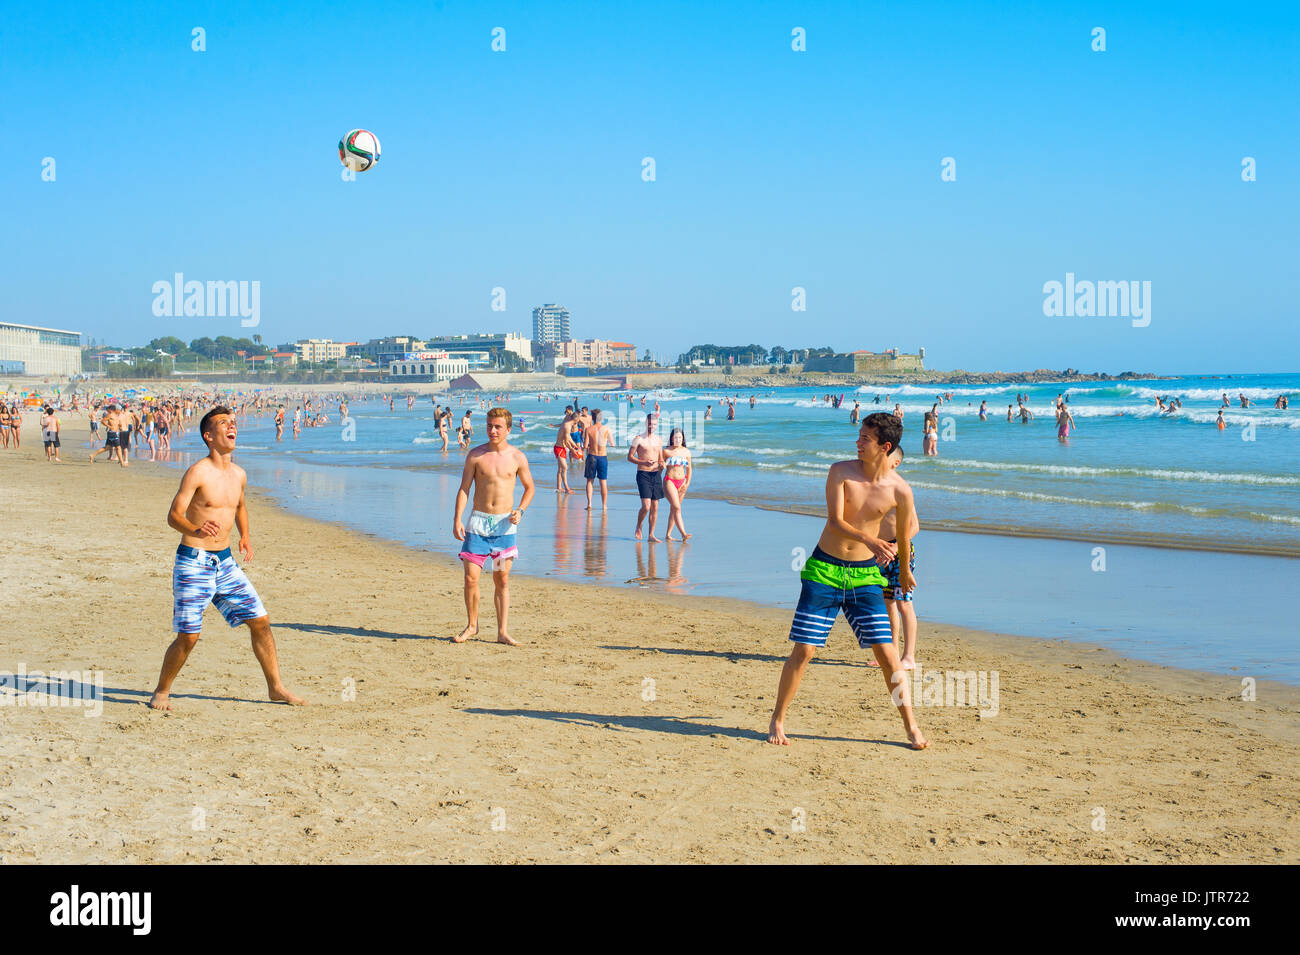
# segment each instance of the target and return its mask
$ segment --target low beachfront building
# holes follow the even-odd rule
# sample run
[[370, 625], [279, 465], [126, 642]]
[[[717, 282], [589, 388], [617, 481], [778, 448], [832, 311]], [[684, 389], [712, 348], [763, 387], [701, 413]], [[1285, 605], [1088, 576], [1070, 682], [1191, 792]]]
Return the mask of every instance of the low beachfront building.
[[[443, 350], [452, 353], [465, 353], [469, 355], [485, 352], [489, 354], [509, 352], [514, 353], [527, 365], [531, 365], [533, 361], [533, 340], [516, 333], [504, 332], [497, 333], [437, 336], [429, 338], [427, 344], [429, 348]], [[471, 358], [471, 364], [476, 363]]]
[[400, 361], [390, 362], [388, 366], [390, 378], [411, 381], [448, 381], [467, 374], [469, 370], [469, 361], [463, 357], [450, 355], [447, 351], [410, 352]]
[[0, 322], [0, 361], [4, 361], [8, 369], [19, 369], [8, 373], [32, 376], [75, 376], [82, 372], [81, 336], [79, 332], [4, 322]]

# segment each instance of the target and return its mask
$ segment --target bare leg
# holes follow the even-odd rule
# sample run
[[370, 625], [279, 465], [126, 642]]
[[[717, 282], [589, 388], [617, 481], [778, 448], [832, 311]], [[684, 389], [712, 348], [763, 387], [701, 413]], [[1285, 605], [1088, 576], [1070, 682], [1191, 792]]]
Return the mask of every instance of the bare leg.
[[789, 741], [784, 732], [784, 723], [788, 707], [799, 686], [807, 666], [815, 652], [815, 648], [806, 644], [796, 643], [785, 663], [781, 674], [776, 702], [770, 724], [768, 742], [775, 745], [789, 745]]
[[678, 506], [675, 510], [676, 518], [676, 523], [683, 541], [689, 540], [692, 535], [685, 531], [683, 517], [683, 512], [680, 502]]
[[453, 641], [457, 643], [465, 642], [469, 637], [477, 634], [478, 630], [479, 586], [480, 566], [469, 560], [463, 560], [464, 568], [464, 598], [467, 614], [467, 625], [458, 636], [453, 637]]
[[508, 588], [510, 567], [513, 559], [507, 559], [499, 562], [494, 561], [493, 579], [494, 583], [494, 601], [497, 617], [498, 642], [514, 646], [520, 645], [508, 635], [507, 625], [509, 602], [509, 593]]
[[172, 684], [188, 658], [200, 635], [196, 633], [178, 633], [175, 639], [166, 651], [158, 683], [148, 705], [152, 708], [162, 710], [169, 710], [173, 709], [169, 702], [169, 695]]
[[608, 506], [608, 488], [606, 479], [600, 479], [600, 486], [602, 505], [602, 510], [607, 512]]
[[665, 491], [670, 503], [670, 513], [668, 521], [668, 528], [665, 535], [665, 540], [669, 537], [673, 526], [677, 527], [681, 535], [682, 542], [687, 540], [692, 536], [685, 531], [682, 510], [683, 497], [679, 489], [672, 482], [665, 481]]
[[918, 628], [917, 618], [913, 601], [899, 601], [898, 608], [901, 618], [903, 641], [903, 654], [900, 660], [901, 669], [910, 670], [915, 668], [915, 657]]
[[658, 542], [661, 540], [655, 536], [654, 529], [657, 518], [658, 501], [654, 499], [649, 500], [648, 517], [648, 540], [651, 542]]
[[910, 695], [910, 689], [905, 671], [901, 668], [894, 644], [890, 643], [872, 645], [873, 653], [885, 679], [892, 700], [899, 710], [912, 749], [919, 750], [929, 747], [929, 743], [920, 730], [913, 713]]
[[638, 541], [642, 540], [642, 525], [644, 520], [649, 512], [652, 501], [645, 498], [641, 498], [641, 506], [637, 516], [636, 529], [634, 537]]
[[265, 616], [248, 621], [253, 651], [261, 667], [268, 686], [268, 695], [270, 700], [294, 705], [305, 705], [306, 701], [290, 692], [282, 683], [279, 671], [276, 649], [268, 617]]
[[594, 479], [586, 479], [585, 485], [586, 507], [587, 510], [591, 510], [593, 503], [593, 489]]
[[[670, 508], [665, 535], [665, 540], [671, 540], [671, 532], [675, 524], [679, 506], [679, 500], [676, 487], [673, 483], [666, 478], [662, 478], [665, 495]], [[685, 540], [684, 531], [683, 533], [683, 540]]]
[[[887, 598], [885, 602], [892, 636], [896, 645], [902, 633], [901, 624], [899, 617], [898, 602]], [[880, 665], [873, 659], [867, 661], [867, 666], [876, 668]]]

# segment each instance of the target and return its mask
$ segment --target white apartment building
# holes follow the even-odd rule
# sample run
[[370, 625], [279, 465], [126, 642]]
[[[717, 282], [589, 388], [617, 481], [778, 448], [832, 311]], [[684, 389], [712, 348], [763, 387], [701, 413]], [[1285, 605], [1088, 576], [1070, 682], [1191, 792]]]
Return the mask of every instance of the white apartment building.
[[356, 343], [338, 343], [328, 339], [309, 339], [297, 341], [294, 346], [298, 353], [301, 361], [311, 363], [332, 361], [346, 356], [348, 344]]

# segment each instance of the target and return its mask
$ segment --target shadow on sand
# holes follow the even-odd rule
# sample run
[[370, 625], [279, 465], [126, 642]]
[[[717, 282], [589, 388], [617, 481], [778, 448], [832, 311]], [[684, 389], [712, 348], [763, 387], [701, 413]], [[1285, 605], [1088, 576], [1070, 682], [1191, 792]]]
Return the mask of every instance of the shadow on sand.
[[[737, 739], [766, 741], [767, 732], [692, 721], [676, 717], [617, 715], [522, 709], [495, 709], [471, 707], [460, 711], [470, 714], [530, 718], [594, 727], [604, 726], [618, 728], [645, 730], [683, 736], [719, 736]], [[906, 743], [888, 740], [852, 738], [786, 733], [793, 740], [813, 740], [829, 742], [864, 743], [908, 748]]]
[[[769, 663], [784, 663], [786, 656], [754, 653], [673, 648], [608, 645], [600, 645], [600, 649], [619, 651], [628, 651], [635, 650], [668, 654], [725, 659], [732, 662], [745, 661], [753, 661]], [[837, 666], [878, 670], [865, 662], [826, 659], [821, 657], [813, 656], [810, 665]]]
[[441, 638], [426, 634], [400, 633], [361, 627], [348, 627], [311, 623], [278, 622], [272, 621], [272, 629], [287, 629], [310, 633], [334, 635], [347, 635], [379, 639], [407, 639], [428, 640]]

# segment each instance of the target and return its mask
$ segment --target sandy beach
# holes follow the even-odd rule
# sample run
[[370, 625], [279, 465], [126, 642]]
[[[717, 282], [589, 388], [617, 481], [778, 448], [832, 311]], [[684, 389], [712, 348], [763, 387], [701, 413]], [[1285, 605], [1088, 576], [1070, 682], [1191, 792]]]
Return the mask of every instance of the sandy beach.
[[171, 634], [170, 571], [178, 537], [164, 521], [180, 472], [147, 462], [86, 464], [85, 419], [64, 414], [63, 465], [45, 464], [35, 416], [28, 414], [21, 451], [0, 451], [6, 574], [0, 593], [0, 671], [103, 671], [103, 713], [25, 706], [0, 707], [0, 863], [344, 862], [519, 862], [1294, 863], [1300, 859], [1296, 768], [1300, 763], [1300, 689], [1260, 681], [1254, 701], [1243, 700], [1241, 680], [1131, 661], [1079, 643], [1005, 636], [921, 622], [923, 669], [997, 672], [1000, 698], [996, 716], [969, 706], [923, 706], [917, 712], [932, 748], [911, 753], [883, 683], [840, 619], [789, 712], [790, 748], [764, 742], [790, 622], [786, 611], [722, 599], [678, 598], [515, 575], [512, 585], [512, 632], [524, 647], [493, 644], [491, 585], [485, 581], [481, 636], [462, 646], [449, 641], [464, 622], [459, 562], [290, 514], [255, 491], [249, 497], [255, 560], [245, 568], [270, 612], [285, 682], [312, 702], [306, 709], [270, 705], [244, 627], [234, 632], [210, 609], [203, 638], [176, 683], [169, 715], [145, 707]]

